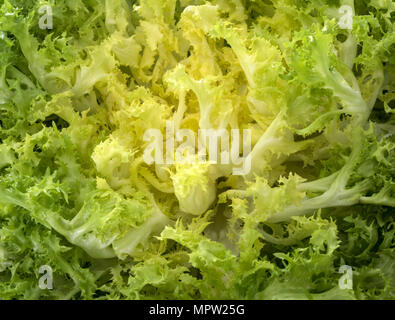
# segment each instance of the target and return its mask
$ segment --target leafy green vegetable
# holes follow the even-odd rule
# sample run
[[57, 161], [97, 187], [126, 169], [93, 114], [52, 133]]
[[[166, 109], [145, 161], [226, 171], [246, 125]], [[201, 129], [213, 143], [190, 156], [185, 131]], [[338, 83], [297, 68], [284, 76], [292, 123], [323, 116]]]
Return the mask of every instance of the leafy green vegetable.
[[[354, 0], [72, 0], [0, 0], [0, 299], [395, 299], [395, 113], [395, 6], [392, 1]], [[143, 156], [150, 143], [144, 135], [149, 129], [162, 134], [165, 154], [171, 153], [168, 123], [173, 122], [175, 131], [187, 129], [198, 137], [199, 130], [221, 130], [231, 137], [235, 130], [251, 132], [250, 172], [245, 175], [234, 174], [240, 164], [205, 161], [147, 164]], [[53, 289], [40, 289], [41, 266], [49, 266], [53, 272]], [[352, 287], [341, 286], [343, 266], [352, 267]], [[43, 6], [51, 7], [53, 27], [42, 28], [42, 19], [50, 13]], [[342, 25], [349, 18], [350, 28]], [[183, 142], [176, 137], [176, 147]]]

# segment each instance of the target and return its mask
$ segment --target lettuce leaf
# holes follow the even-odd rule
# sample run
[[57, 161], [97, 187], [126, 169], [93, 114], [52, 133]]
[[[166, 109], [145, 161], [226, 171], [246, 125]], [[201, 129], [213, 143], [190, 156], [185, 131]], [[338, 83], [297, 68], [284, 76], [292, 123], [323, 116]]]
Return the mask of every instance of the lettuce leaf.
[[[395, 7], [391, 1], [365, 0], [271, 0], [78, 0], [68, 1], [0, 0], [0, 299], [276, 299], [395, 299], [395, 170], [395, 126], [394, 111], [395, 89]], [[154, 129], [166, 154], [171, 153], [170, 122], [176, 131], [187, 129], [198, 137], [199, 130], [221, 130], [232, 136], [233, 130], [251, 130], [251, 151], [239, 150], [251, 164], [251, 171], [243, 176], [234, 174], [241, 164], [207, 161], [160, 163], [146, 163], [144, 153], [150, 146], [145, 133]], [[38, 286], [42, 265], [53, 269], [53, 290], [43, 290]], [[352, 267], [352, 288], [341, 287], [343, 266]], [[52, 9], [52, 29], [40, 28], [45, 13], [44, 4]], [[200, 140], [187, 156], [195, 160]], [[344, 18], [350, 19], [351, 27], [344, 27]], [[174, 140], [174, 148], [186, 142]]]

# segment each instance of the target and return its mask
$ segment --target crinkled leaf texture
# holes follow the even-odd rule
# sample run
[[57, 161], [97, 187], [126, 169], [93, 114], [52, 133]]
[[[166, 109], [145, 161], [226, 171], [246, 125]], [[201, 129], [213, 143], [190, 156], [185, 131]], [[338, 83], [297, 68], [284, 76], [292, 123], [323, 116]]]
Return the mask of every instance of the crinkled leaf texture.
[[[392, 1], [362, 0], [267, 1], [259, 0], [76, 0], [70, 1], [0, 0], [0, 299], [391, 299], [395, 299], [395, 118], [395, 7]], [[148, 129], [162, 134], [165, 153], [172, 138], [166, 135], [169, 121], [174, 124], [174, 130], [188, 129], [197, 136], [199, 129], [251, 131], [251, 152], [245, 155], [252, 169], [244, 176], [233, 174], [240, 164], [223, 164], [213, 161], [186, 163], [149, 164], [144, 161], [144, 152], [151, 143], [144, 138]], [[53, 271], [53, 290], [40, 290], [39, 284], [41, 266], [50, 266]], [[346, 289], [339, 285], [342, 275], [339, 271], [345, 264], [353, 269], [353, 287]], [[43, 5], [52, 6], [53, 29], [42, 29]], [[352, 28], [344, 28], [343, 6], [351, 8]], [[177, 140], [175, 146], [185, 143], [193, 160], [198, 144]]]

